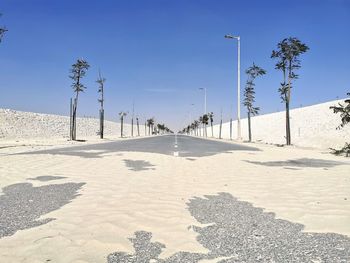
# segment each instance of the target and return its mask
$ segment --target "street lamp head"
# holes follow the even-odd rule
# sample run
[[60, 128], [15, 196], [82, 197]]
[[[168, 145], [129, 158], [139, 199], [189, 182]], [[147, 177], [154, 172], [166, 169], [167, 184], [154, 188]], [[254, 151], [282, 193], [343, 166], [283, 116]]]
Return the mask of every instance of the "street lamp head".
[[225, 35], [225, 38], [230, 39], [240, 39], [240, 37], [239, 36]]

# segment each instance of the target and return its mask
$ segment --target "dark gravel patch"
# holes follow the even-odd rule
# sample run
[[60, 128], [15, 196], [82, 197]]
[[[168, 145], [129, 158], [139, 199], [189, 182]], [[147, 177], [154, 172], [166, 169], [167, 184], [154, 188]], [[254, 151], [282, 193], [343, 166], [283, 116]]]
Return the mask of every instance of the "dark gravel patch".
[[322, 262], [343, 263], [350, 262], [350, 237], [333, 233], [316, 233], [302, 232], [305, 226], [289, 221], [275, 218], [275, 214], [264, 212], [262, 208], [257, 208], [246, 202], [240, 201], [227, 193], [220, 194], [203, 198], [196, 197], [190, 200], [188, 207], [191, 214], [199, 223], [208, 225], [203, 227], [192, 226], [193, 230], [198, 233], [197, 241], [210, 251], [206, 254], [201, 254], [181, 251], [166, 259], [158, 258], [165, 245], [157, 242], [151, 243], [151, 233], [142, 231], [136, 232], [134, 238], [130, 239], [134, 246], [135, 254], [127, 254], [123, 252], [116, 252], [108, 256], [108, 263], [118, 262], [122, 263], [171, 262], [185, 262], [192, 263], [199, 262], [204, 259], [216, 259], [221, 263], [242, 262], [246, 263], [255, 262]]
[[8, 187], [3, 188], [3, 195], [0, 196], [0, 238], [13, 235], [19, 230], [22, 230], [42, 225], [56, 219], [53, 218], [48, 218], [39, 220], [40, 217], [48, 213], [58, 209], [67, 204], [79, 195], [77, 192], [85, 183], [71, 183], [47, 185], [38, 187], [33, 187], [33, 185], [29, 183], [20, 183], [7, 186]]

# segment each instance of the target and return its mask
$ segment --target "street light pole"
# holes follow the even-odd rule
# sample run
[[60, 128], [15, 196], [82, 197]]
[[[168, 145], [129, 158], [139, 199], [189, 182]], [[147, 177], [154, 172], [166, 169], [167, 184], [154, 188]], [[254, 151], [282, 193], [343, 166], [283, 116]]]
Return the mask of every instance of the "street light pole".
[[204, 90], [204, 114], [207, 114], [207, 92], [206, 88], [199, 88], [200, 90]]
[[238, 54], [237, 61], [238, 65], [237, 70], [238, 77], [237, 78], [237, 139], [240, 140], [241, 140], [241, 129], [240, 110], [240, 70], [240, 36], [225, 35], [225, 38], [230, 39], [237, 39], [238, 43]]

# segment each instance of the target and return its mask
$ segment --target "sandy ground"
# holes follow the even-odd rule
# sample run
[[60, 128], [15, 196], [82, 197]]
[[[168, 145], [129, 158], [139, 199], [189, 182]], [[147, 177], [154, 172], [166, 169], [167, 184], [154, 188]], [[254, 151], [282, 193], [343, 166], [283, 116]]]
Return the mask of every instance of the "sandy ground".
[[[340, 148], [344, 146], [345, 142], [350, 141], [350, 124], [341, 129], [337, 129], [341, 122], [340, 114], [334, 114], [330, 107], [339, 104], [344, 104], [345, 99], [339, 100], [331, 101], [314, 105], [292, 109], [290, 112], [291, 120], [290, 118], [292, 144], [302, 147], [307, 147], [319, 149]], [[258, 115], [251, 118], [252, 132], [252, 141], [272, 144], [285, 144], [285, 111], [271, 113]], [[241, 135], [244, 140], [248, 140], [248, 123], [247, 118], [241, 118]], [[225, 120], [222, 126], [222, 138], [230, 139], [230, 125], [229, 120]], [[220, 130], [220, 115], [214, 116], [215, 124], [213, 128], [213, 133], [214, 137], [219, 138]], [[233, 119], [232, 126], [232, 138], [237, 138], [237, 122]], [[212, 135], [211, 127], [207, 127], [207, 131], [208, 137]], [[245, 108], [242, 108], [242, 112], [245, 112]]]
[[[198, 158], [187, 158], [148, 153], [130, 152], [102, 154], [95, 158], [85, 158], [76, 156], [39, 154], [19, 154], [39, 149], [69, 146], [67, 141], [50, 142], [45, 145], [45, 141], [21, 142], [25, 146], [0, 148], [0, 184], [4, 196], [7, 188], [19, 183], [27, 183], [26, 187], [37, 187], [49, 185], [76, 184], [83, 183], [77, 191], [78, 195], [57, 209], [43, 215], [39, 219], [53, 218], [52, 221], [5, 236], [0, 239], [0, 262], [106, 262], [109, 254], [118, 251], [133, 253], [133, 247], [128, 238], [133, 237], [136, 231], [152, 232], [152, 240], [166, 245], [161, 254], [162, 259], [179, 251], [188, 251], [202, 253], [208, 252], [196, 239], [198, 235], [191, 226], [204, 226], [189, 213], [188, 204], [190, 198], [227, 193], [242, 201], [248, 201], [255, 207], [261, 207], [267, 212], [274, 212], [278, 218], [305, 225], [304, 231], [323, 233], [330, 232], [350, 236], [350, 160], [343, 157], [336, 157], [326, 152], [290, 147], [250, 144], [261, 151], [239, 151]], [[40, 176], [57, 176], [56, 180], [33, 180]], [[129, 164], [135, 161], [141, 162], [140, 169], [132, 169]], [[15, 146], [9, 142], [6, 146]], [[208, 260], [200, 262], [218, 262]]]

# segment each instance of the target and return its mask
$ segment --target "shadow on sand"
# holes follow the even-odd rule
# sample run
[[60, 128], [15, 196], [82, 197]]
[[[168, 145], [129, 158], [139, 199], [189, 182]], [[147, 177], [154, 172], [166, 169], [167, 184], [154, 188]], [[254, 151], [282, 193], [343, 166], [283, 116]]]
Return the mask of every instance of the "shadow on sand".
[[31, 178], [26, 179], [29, 180], [35, 180], [43, 182], [55, 180], [58, 180], [67, 178], [68, 177], [56, 176], [37, 176], [39, 177]]
[[158, 242], [151, 242], [152, 233], [143, 231], [135, 232], [135, 237], [129, 239], [133, 245], [135, 253], [115, 252], [108, 256], [108, 263], [133, 263], [160, 262], [165, 263], [181, 262], [194, 263], [206, 259], [214, 259], [219, 263], [239, 262], [350, 262], [350, 237], [333, 233], [315, 233], [303, 232], [305, 226], [289, 221], [275, 218], [275, 214], [264, 212], [262, 208], [253, 207], [250, 203], [238, 200], [228, 193], [219, 194], [202, 198], [196, 197], [190, 200], [188, 204], [188, 210], [199, 223], [207, 225], [202, 227], [192, 226], [193, 230], [198, 233], [197, 241], [209, 251], [205, 254], [180, 251], [165, 259], [159, 257], [165, 245]]
[[153, 165], [149, 162], [142, 160], [136, 160], [124, 159], [125, 165], [129, 168], [131, 168], [128, 170], [136, 171], [153, 170], [155, 170], [155, 165]]
[[245, 160], [245, 162], [251, 163], [253, 164], [266, 166], [273, 167], [286, 167], [307, 168], [329, 168], [341, 165], [349, 165], [346, 163], [336, 161], [319, 159], [304, 158], [300, 158], [300, 159], [289, 160], [283, 161], [271, 161], [265, 162], [251, 161]]
[[39, 220], [40, 217], [48, 213], [58, 209], [65, 205], [78, 196], [77, 192], [85, 183], [69, 183], [48, 185], [36, 187], [29, 183], [19, 183], [17, 184], [10, 185], [2, 189], [4, 195], [0, 195], [0, 238], [13, 235], [19, 230], [21, 230], [38, 226], [45, 224], [56, 219], [52, 218], [48, 218]]

